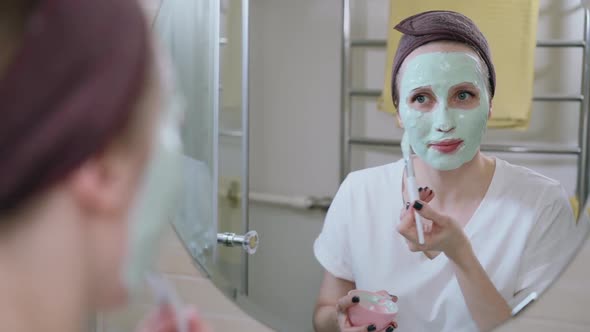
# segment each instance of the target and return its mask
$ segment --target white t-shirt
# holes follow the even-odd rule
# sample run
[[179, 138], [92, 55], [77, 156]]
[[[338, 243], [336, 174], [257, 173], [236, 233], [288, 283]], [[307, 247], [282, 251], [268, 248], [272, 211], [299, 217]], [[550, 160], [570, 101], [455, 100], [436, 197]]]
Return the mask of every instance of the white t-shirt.
[[[327, 271], [337, 277], [355, 282], [356, 288], [372, 291], [384, 290], [399, 296], [398, 331], [426, 332], [439, 331], [477, 331], [476, 325], [471, 317], [449, 260], [443, 253], [431, 260], [422, 253], [414, 253], [409, 250], [404, 239], [396, 230], [403, 204], [402, 193], [402, 180], [404, 164], [402, 160], [394, 163], [350, 173], [339, 189], [327, 214], [322, 232], [314, 243], [315, 256]], [[480, 262], [495, 286], [509, 304], [533, 291], [540, 293], [559, 275], [587, 234], [589, 227], [587, 222], [576, 224], [567, 196], [559, 183], [524, 167], [516, 166], [496, 157], [496, 168], [489, 188], [480, 205], [464, 229]]]

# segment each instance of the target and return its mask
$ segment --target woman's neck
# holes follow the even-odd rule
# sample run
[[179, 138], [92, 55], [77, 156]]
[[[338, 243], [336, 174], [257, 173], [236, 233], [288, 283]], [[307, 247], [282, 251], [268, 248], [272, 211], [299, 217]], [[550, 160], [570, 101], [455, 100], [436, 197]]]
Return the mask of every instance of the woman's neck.
[[0, 220], [0, 222], [21, 222], [11, 225], [9, 232], [0, 232], [0, 304], [0, 331], [22, 332], [29, 331], [68, 332], [81, 332], [86, 308], [84, 297], [83, 277], [81, 273], [84, 262], [75, 242], [69, 241], [76, 232], [71, 223], [59, 218], [45, 218], [34, 220]]
[[480, 151], [476, 155], [472, 160], [453, 170], [442, 171], [432, 168], [417, 157], [415, 163], [417, 180], [422, 184], [434, 190], [437, 200], [441, 206], [451, 206], [458, 202], [468, 199], [483, 197], [486, 193], [493, 176], [495, 168], [495, 159], [490, 157], [484, 156]]

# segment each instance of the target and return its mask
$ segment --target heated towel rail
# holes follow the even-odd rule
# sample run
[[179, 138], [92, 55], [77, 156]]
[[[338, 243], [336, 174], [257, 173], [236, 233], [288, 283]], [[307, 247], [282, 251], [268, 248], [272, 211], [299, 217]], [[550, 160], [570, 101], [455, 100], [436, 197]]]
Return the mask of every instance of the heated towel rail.
[[[589, 177], [589, 158], [590, 148], [588, 140], [589, 136], [590, 118], [589, 114], [590, 72], [590, 9], [584, 7], [583, 40], [538, 40], [536, 47], [541, 48], [583, 48], [581, 95], [542, 95], [533, 97], [534, 102], [574, 102], [579, 104], [579, 116], [578, 139], [577, 145], [552, 148], [535, 147], [523, 145], [482, 144], [482, 151], [509, 153], [548, 154], [549, 155], [571, 155], [577, 157], [576, 197], [580, 210], [588, 197]], [[358, 97], [368, 97], [377, 98], [381, 96], [381, 90], [363, 89], [352, 88], [351, 83], [352, 62], [351, 57], [351, 49], [387, 48], [386, 40], [368, 39], [351, 39], [351, 0], [343, 0], [342, 23], [342, 33], [341, 114], [341, 131], [340, 178], [342, 182], [350, 171], [351, 151], [352, 146], [400, 148], [400, 140], [378, 139], [352, 136], [352, 99]]]

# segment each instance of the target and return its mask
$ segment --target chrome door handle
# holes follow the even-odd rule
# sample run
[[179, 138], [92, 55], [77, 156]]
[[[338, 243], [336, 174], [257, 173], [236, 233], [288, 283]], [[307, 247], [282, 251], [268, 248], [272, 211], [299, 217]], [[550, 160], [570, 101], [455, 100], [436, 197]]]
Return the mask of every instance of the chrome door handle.
[[259, 242], [259, 238], [258, 233], [254, 230], [252, 230], [243, 235], [238, 235], [234, 233], [229, 233], [229, 232], [217, 234], [217, 243], [221, 244], [228, 247], [232, 247], [238, 245], [240, 245], [244, 250], [250, 254], [254, 254], [258, 247]]

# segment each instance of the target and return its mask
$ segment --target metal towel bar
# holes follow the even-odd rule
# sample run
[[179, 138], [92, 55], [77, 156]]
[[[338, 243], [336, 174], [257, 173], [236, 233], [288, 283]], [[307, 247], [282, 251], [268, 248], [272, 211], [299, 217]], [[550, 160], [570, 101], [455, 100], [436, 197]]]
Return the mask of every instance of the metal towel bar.
[[[528, 146], [503, 145], [499, 144], [481, 144], [481, 150], [491, 152], [516, 153], [546, 154], [559, 155], [579, 155], [581, 152], [580, 148], [576, 146], [567, 146], [551, 148]], [[399, 140], [377, 139], [361, 137], [354, 137], [349, 139], [350, 144], [366, 146], [399, 148], [401, 141]]]
[[[545, 102], [581, 102], [585, 99], [583, 95], [559, 95], [548, 95], [534, 96], [532, 101]], [[382, 92], [381, 90], [373, 89], [351, 89], [348, 94], [352, 97], [380, 97]]]

